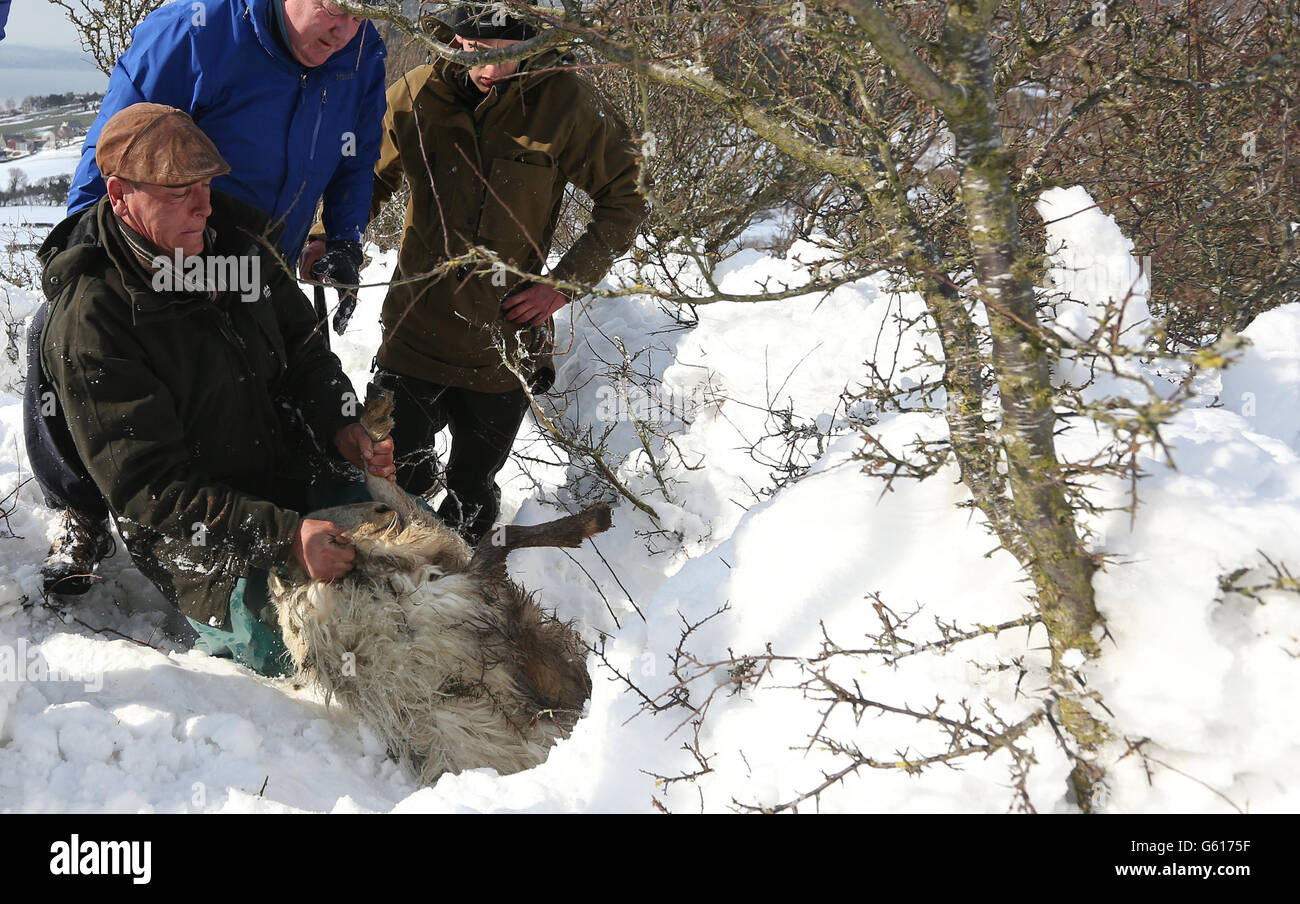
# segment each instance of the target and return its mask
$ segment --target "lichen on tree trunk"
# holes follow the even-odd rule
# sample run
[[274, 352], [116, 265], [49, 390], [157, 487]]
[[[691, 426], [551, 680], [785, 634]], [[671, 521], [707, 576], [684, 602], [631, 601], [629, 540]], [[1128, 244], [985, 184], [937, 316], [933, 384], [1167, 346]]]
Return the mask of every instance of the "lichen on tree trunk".
[[[1098, 620], [1091, 580], [1096, 566], [1079, 539], [1054, 446], [1055, 396], [1051, 381], [1052, 346], [1037, 319], [1033, 281], [1034, 257], [1021, 240], [1012, 177], [1013, 161], [1002, 140], [988, 33], [1001, 0], [957, 0], [947, 3], [939, 54], [947, 66], [946, 78], [937, 75], [913, 53], [893, 23], [873, 0], [841, 0], [836, 4], [852, 14], [883, 59], [912, 91], [934, 105], [943, 115], [955, 141], [960, 170], [960, 189], [979, 294], [987, 310], [991, 337], [991, 362], [1001, 407], [1002, 421], [994, 450], [980, 411], [984, 393], [979, 379], [977, 338], [959, 301], [949, 292], [925, 291], [939, 329], [947, 364], [945, 384], [950, 393], [947, 413], [953, 445], [965, 482], [1006, 548], [1015, 554], [1034, 582], [1038, 606], [1049, 635], [1053, 681], [1060, 721], [1077, 745], [1071, 793], [1083, 810], [1089, 809], [1102, 773], [1091, 757], [1106, 735], [1105, 725], [1092, 716], [1063, 659], [1068, 650], [1078, 650], [1090, 659], [1100, 653], [1092, 632]], [[993, 467], [1000, 455], [1006, 461], [1005, 479]]]
[[949, 4], [943, 41], [956, 85], [963, 90], [964, 100], [944, 111], [954, 137], [961, 166], [961, 192], [981, 295], [987, 308], [992, 338], [992, 361], [999, 389], [1003, 420], [1000, 436], [1007, 460], [1012, 510], [1029, 552], [1028, 568], [1038, 591], [1040, 607], [1051, 638], [1054, 665], [1066, 650], [1078, 649], [1091, 658], [1099, 652], [1091, 631], [1098, 620], [1091, 582], [1094, 565], [1080, 541], [1065, 492], [1054, 447], [1055, 411], [1050, 369], [1051, 351], [1037, 319], [1029, 251], [1022, 243], [1011, 176], [1012, 162], [1003, 144], [993, 84], [993, 71], [987, 36], [990, 20], [998, 4], [992, 0]]
[[1003, 421], [999, 437], [1007, 461], [1012, 513], [1028, 552], [1023, 562], [1037, 589], [1038, 606], [1048, 632], [1061, 721], [1079, 746], [1071, 782], [1080, 807], [1089, 809], [1101, 771], [1089, 757], [1106, 735], [1104, 726], [1091, 715], [1061, 659], [1068, 650], [1079, 650], [1090, 659], [1100, 654], [1093, 632], [1098, 620], [1092, 583], [1095, 565], [1079, 538], [1054, 447], [1056, 419], [1051, 373], [1052, 350], [1037, 319], [1032, 271], [1032, 256], [1021, 239], [1011, 175], [1012, 161], [1003, 143], [996, 100], [988, 33], [998, 0], [970, 0], [948, 4], [943, 39], [944, 52], [951, 65], [953, 81], [964, 97], [944, 110], [961, 164], [960, 184], [980, 291], [988, 312], [992, 342], [992, 362], [999, 390]]

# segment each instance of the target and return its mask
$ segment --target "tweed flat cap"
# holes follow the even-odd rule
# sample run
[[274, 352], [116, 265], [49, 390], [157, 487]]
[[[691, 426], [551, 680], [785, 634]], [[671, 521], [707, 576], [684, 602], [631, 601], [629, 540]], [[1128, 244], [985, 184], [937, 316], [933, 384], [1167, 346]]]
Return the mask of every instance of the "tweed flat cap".
[[100, 132], [96, 149], [96, 163], [104, 177], [113, 175], [132, 181], [172, 187], [184, 186], [231, 172], [230, 168], [213, 143], [185, 112], [174, 107], [150, 103], [137, 103], [123, 109], [111, 117]]

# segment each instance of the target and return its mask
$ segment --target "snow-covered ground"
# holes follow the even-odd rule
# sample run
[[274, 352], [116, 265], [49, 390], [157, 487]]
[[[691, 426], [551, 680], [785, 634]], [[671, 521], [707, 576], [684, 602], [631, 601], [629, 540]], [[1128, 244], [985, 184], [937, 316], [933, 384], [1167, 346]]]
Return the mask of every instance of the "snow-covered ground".
[[24, 173], [30, 183], [52, 176], [69, 175], [74, 171], [82, 153], [82, 143], [76, 143], [43, 151], [21, 158], [0, 162], [0, 183], [8, 186], [11, 171], [20, 170]]
[[[53, 224], [57, 224], [65, 215], [65, 206], [18, 205], [14, 206], [0, 206], [0, 265], [8, 261], [11, 266], [18, 264], [8, 250], [14, 246], [38, 246]], [[62, 175], [71, 175], [81, 157], [81, 148], [78, 144], [39, 152], [16, 160], [0, 162], [0, 186], [9, 187], [12, 173], [19, 172], [25, 175], [27, 184], [32, 185], [45, 178]], [[6, 269], [0, 266], [0, 273]]]
[[[698, 325], [680, 329], [646, 297], [593, 301], [572, 316], [575, 340], [560, 362], [560, 386], [579, 386], [569, 415], [608, 418], [608, 381], [584, 381], [609, 361], [653, 344], [649, 365], [675, 397], [694, 405], [661, 486], [634, 453], [640, 444], [629, 422], [614, 422], [609, 447], [625, 456], [619, 476], [658, 511], [658, 524], [623, 501], [614, 509], [615, 528], [577, 551], [525, 550], [511, 558], [512, 573], [604, 650], [589, 660], [595, 686], [587, 716], [541, 767], [506, 778], [480, 769], [419, 789], [353, 716], [292, 685], [178, 648], [161, 635], [162, 602], [121, 553], [105, 564], [103, 584], [61, 613], [41, 606], [39, 566], [55, 526], [26, 469], [17, 392], [26, 354], [20, 336], [0, 365], [0, 495], [11, 494], [0, 540], [0, 811], [709, 811], [780, 804], [815, 789], [848, 761], [808, 738], [818, 732], [883, 762], [945, 752], [943, 727], [901, 716], [837, 708], [826, 723], [798, 662], [774, 661], [758, 687], [735, 692], [729, 677], [763, 669], [754, 655], [817, 656], [826, 637], [849, 649], [881, 631], [881, 610], [905, 616], [913, 640], [937, 639], [936, 619], [965, 629], [1015, 620], [1030, 611], [1020, 569], [962, 504], [969, 497], [952, 466], [922, 483], [898, 481], [890, 492], [854, 458], [864, 440], [844, 427], [842, 391], [862, 384], [868, 358], [900, 386], [916, 385], [939, 350], [933, 335], [896, 326], [921, 303], [868, 279], [816, 299], [700, 306]], [[1245, 568], [1294, 563], [1300, 516], [1300, 311], [1299, 306], [1266, 313], [1247, 333], [1257, 344], [1164, 430], [1178, 468], [1146, 458], [1136, 519], [1115, 511], [1093, 520], [1094, 546], [1111, 558], [1094, 583], [1110, 636], [1085, 676], [1113, 713], [1116, 740], [1101, 752], [1108, 774], [1107, 812], [1295, 811], [1299, 806], [1300, 597], [1267, 589], [1255, 599], [1222, 591], [1219, 578]], [[842, 657], [825, 664], [824, 679], [890, 706], [957, 716], [964, 700], [979, 726], [1019, 722], [1040, 706], [1047, 662], [1042, 630], [1017, 628], [883, 666], [877, 659]], [[1071, 766], [1048, 723], [1039, 720], [1018, 742], [1033, 758], [1016, 772], [1008, 755], [971, 756], [915, 774], [903, 769], [859, 769], [802, 808], [862, 812], [1002, 812], [1026, 798], [1040, 811], [1071, 811], [1064, 794]], [[825, 451], [803, 478], [771, 494], [772, 470], [749, 450], [773, 454], [769, 409], [775, 406], [825, 436]], [[1127, 249], [1110, 220], [1095, 210], [1061, 222], [1061, 267], [1105, 253], [1111, 284], [1134, 282]], [[571, 469], [511, 463], [502, 475], [506, 516], [528, 523], [552, 517]], [[742, 251], [715, 273], [724, 290], [743, 291], [757, 281], [805, 279], [816, 248], [798, 244], [785, 259]], [[382, 286], [364, 290], [351, 331], [334, 345], [360, 389], [378, 340]], [[871, 433], [889, 449], [945, 435], [942, 419], [919, 411], [883, 414]], [[40, 300], [33, 292], [0, 286], [20, 323]], [[1083, 457], [1097, 438], [1076, 427], [1061, 439], [1066, 457]], [[382, 283], [396, 262], [379, 254], [364, 278]], [[535, 425], [517, 443], [520, 450], [540, 449]], [[1123, 487], [1105, 484], [1099, 501], [1123, 501]], [[692, 707], [654, 708], [686, 692]], [[1061, 322], [1087, 324], [1088, 304]], [[1080, 198], [1054, 198], [1076, 211]]]

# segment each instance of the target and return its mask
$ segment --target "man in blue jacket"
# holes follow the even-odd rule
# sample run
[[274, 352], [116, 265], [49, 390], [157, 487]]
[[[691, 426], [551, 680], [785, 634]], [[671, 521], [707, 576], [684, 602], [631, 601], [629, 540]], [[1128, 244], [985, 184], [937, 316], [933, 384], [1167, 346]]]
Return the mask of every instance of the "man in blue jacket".
[[206, 4], [172, 3], [157, 10], [133, 31], [133, 42], [117, 62], [98, 116], [88, 133], [67, 205], [70, 215], [95, 203], [106, 191], [95, 161], [96, 142], [103, 125], [118, 111], [138, 102], [162, 103], [186, 111], [217, 147], [232, 172], [214, 181], [213, 188], [254, 205], [284, 224], [280, 244], [290, 261], [296, 260], [314, 218], [317, 201], [323, 199], [327, 240], [359, 242], [366, 225], [385, 109], [384, 45], [369, 21], [348, 15], [327, 0], [210, 0]]
[[[230, 172], [213, 180], [211, 187], [268, 213], [280, 228], [267, 241], [278, 245], [289, 268], [297, 260], [321, 199], [327, 239], [325, 257], [314, 273], [338, 283], [358, 283], [362, 258], [360, 240], [366, 225], [385, 109], [385, 48], [374, 26], [325, 0], [208, 0], [204, 4], [170, 3], [151, 14], [134, 30], [132, 44], [117, 61], [100, 112], [89, 131], [67, 204], [69, 216], [96, 203], [106, 192], [95, 158], [99, 133], [114, 113], [139, 102], [161, 103], [187, 112], [230, 164]], [[47, 592], [82, 593], [89, 588], [96, 565], [113, 549], [105, 504], [68, 440], [60, 412], [51, 411], [49, 387], [37, 355], [30, 359], [25, 398], [25, 435], [32, 469], [49, 505], [63, 511], [62, 528], [42, 571]], [[30, 329], [39, 335], [47, 313], [42, 306]]]

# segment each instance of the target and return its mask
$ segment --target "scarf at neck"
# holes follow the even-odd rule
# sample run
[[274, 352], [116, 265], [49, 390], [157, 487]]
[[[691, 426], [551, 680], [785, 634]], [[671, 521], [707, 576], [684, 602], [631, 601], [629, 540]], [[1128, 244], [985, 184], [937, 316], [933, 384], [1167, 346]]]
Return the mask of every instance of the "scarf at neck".
[[[207, 295], [209, 300], [215, 301], [219, 293], [219, 287], [209, 284], [206, 275], [208, 269], [203, 267], [187, 268], [178, 274], [175, 265], [175, 252], [169, 255], [152, 242], [134, 230], [114, 214], [108, 220], [132, 256], [131, 262], [136, 273], [144, 282], [154, 286], [161, 284], [170, 287], [169, 291], [181, 293]], [[204, 248], [200, 255], [210, 254], [216, 237], [215, 231], [210, 226], [204, 230]]]

